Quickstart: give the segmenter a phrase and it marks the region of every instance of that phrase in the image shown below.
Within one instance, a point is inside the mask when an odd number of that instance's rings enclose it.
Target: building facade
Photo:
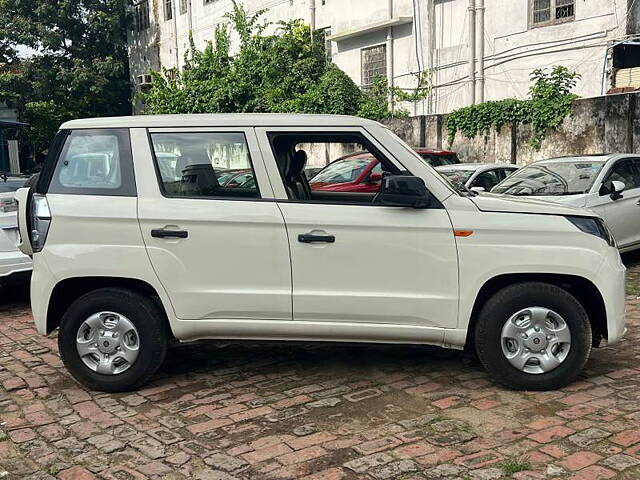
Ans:
[[[640,55],[640,40],[636,45],[635,37],[640,21],[640,1],[632,0],[238,0],[250,13],[266,8],[265,19],[272,22],[301,18],[316,29],[325,31],[332,61],[341,68],[360,86],[366,87],[376,75],[385,75],[394,86],[410,89],[416,86],[418,72],[428,71],[433,91],[427,99],[404,106],[413,114],[444,113],[472,103],[510,97],[523,98],[527,95],[530,71],[561,64],[581,74],[576,93],[584,97],[604,94],[613,87],[632,88],[640,85]],[[231,0],[134,0],[133,11],[136,21],[129,37],[132,83],[143,89],[151,80],[148,71],[182,66],[191,36],[199,49],[212,39],[215,26],[227,22],[225,15],[231,8]]]

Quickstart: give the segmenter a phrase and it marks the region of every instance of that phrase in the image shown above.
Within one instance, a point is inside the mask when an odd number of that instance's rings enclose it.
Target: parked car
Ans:
[[[517,165],[502,163],[460,163],[460,164],[436,167],[436,170],[446,178],[459,190],[489,191],[508,176],[518,169]]]
[[[628,154],[611,154],[607,155],[580,156],[549,159],[536,162],[524,167],[492,189],[494,193],[519,196],[531,196],[537,199],[554,201],[565,205],[588,208],[604,219],[617,242],[619,249],[624,252],[640,248],[640,156]]]
[[[58,344],[62,360],[75,379],[93,390],[116,391],[135,389],[149,380],[163,361],[169,340],[240,339],[409,343],[474,349],[492,377],[511,388],[536,390],[558,388],[576,379],[595,345],[614,344],[624,335],[624,267],[612,238],[600,217],[588,210],[506,196],[461,194],[386,127],[374,121],[345,116],[224,114],[79,119],[62,124],[36,187],[17,190],[21,250],[35,260],[31,288],[32,313],[38,332],[45,335],[59,327]],[[363,145],[382,165],[385,175],[377,193],[310,190],[304,171],[308,154],[297,146],[317,142]],[[228,188],[221,185],[206,151],[226,152],[234,149],[253,173],[252,187]],[[172,149],[188,162],[179,181],[156,168],[154,152]],[[70,168],[67,156],[82,148],[87,162],[104,154],[111,160],[98,176],[84,177],[85,168]]]
[[[315,175],[309,182],[311,190],[373,193],[379,190],[382,179],[382,164],[369,152],[358,152],[340,158],[332,162]],[[414,148],[417,154],[431,165],[435,167],[445,165],[451,165],[461,163],[454,152],[424,148]]]
[[[0,284],[20,282],[31,272],[32,266],[31,258],[21,252],[18,248],[17,203],[14,198],[15,192],[24,185],[27,179],[22,177],[7,177],[6,181],[0,179]]]

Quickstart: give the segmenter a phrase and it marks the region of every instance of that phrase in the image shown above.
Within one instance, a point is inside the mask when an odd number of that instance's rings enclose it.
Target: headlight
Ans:
[[[594,235],[606,241],[608,245],[617,248],[617,244],[613,236],[602,219],[595,217],[566,216],[566,218],[580,230],[585,233]]]

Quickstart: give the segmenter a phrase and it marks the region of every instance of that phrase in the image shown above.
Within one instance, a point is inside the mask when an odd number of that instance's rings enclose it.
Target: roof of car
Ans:
[[[248,127],[259,126],[329,126],[333,127],[342,126],[355,126],[380,125],[375,121],[352,116],[330,115],[241,113],[243,114],[191,114],[169,115],[144,115],[77,119],[62,123],[61,129],[117,128],[205,127],[228,126],[244,126]]]
[[[456,152],[446,150],[429,148],[430,147],[413,147],[414,151],[419,154],[427,154],[448,155],[454,155],[455,153]]]
[[[615,157],[621,156],[618,154],[600,154],[596,155],[580,155],[559,157],[540,160],[531,164],[550,163],[558,163],[581,162],[605,162]],[[637,155],[633,155],[629,154],[628,156],[638,157]]]
[[[419,154],[426,154],[449,155],[455,155],[455,152],[450,151],[433,149],[425,147],[412,147],[415,152]],[[373,154],[367,151],[355,151],[357,152],[349,153],[333,161],[337,161],[349,159],[369,158],[373,158],[375,156]]]
[[[437,166],[436,170],[444,171],[451,170],[476,170],[482,168],[518,168],[516,165],[507,163],[459,163],[461,164],[456,164]]]

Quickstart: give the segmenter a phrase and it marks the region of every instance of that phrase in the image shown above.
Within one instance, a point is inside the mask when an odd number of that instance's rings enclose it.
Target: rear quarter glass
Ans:
[[[129,133],[129,129],[83,129],[59,132],[54,141],[42,172],[36,191],[42,193],[117,196],[136,196],[136,188]]]

